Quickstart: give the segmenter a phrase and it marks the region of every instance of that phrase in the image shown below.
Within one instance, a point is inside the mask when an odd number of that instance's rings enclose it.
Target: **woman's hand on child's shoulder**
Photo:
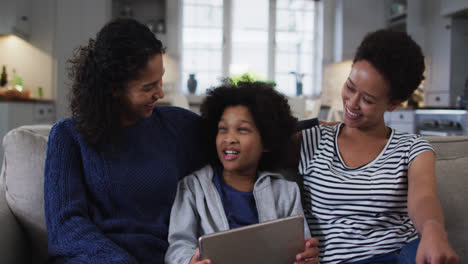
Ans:
[[[304,263],[311,264],[316,264],[319,262],[318,253],[319,255],[318,244],[318,240],[314,238],[310,238],[310,239],[305,240],[305,251],[296,255],[296,262],[293,263],[296,264],[306,264]]]
[[[211,261],[208,259],[200,261],[200,253],[199,248],[197,248],[189,263],[190,264],[211,264]]]

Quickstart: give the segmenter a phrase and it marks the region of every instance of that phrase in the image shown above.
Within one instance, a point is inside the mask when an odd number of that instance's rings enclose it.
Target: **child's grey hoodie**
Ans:
[[[213,182],[214,170],[209,164],[201,169],[185,177],[179,182],[176,196],[171,213],[168,240],[170,244],[164,260],[168,264],[188,264],[195,251],[198,246],[198,238],[202,235],[222,231],[229,230],[229,225],[224,210],[220,196]],[[299,188],[295,182],[285,180],[281,174],[269,172],[260,172],[257,180],[254,185],[253,193],[256,203],[259,218],[259,222],[263,222],[293,215],[303,214],[301,199]],[[310,239],[310,232],[306,221],[304,221],[305,237]]]

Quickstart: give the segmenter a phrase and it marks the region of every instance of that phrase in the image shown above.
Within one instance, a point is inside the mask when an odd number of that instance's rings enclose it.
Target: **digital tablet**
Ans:
[[[288,217],[225,231],[206,235],[199,237],[199,244],[201,259],[210,259],[213,264],[256,264],[260,263],[279,264],[284,264],[293,263],[297,254],[304,251],[304,217],[299,215]]]

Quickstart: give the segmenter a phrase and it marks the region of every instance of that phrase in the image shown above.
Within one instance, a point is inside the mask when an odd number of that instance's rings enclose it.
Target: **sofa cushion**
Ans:
[[[30,254],[26,254],[26,252],[29,252],[29,243],[24,232],[14,216],[11,211],[6,200],[5,195],[5,189],[3,188],[3,184],[0,184],[0,254],[0,263],[11,263],[22,264],[31,263],[31,258]]]
[[[25,230],[31,243],[32,255],[32,259],[42,264],[47,256],[47,236],[45,224],[43,189],[44,179],[43,175],[48,134],[51,127],[50,125],[36,125],[34,126],[23,126],[12,130],[6,134],[3,140],[3,144],[5,152],[5,176],[3,180],[6,191],[6,198],[11,210]]]
[[[443,208],[446,221],[446,228],[450,242],[462,261],[468,259],[468,237],[466,233],[468,229],[468,192],[466,191],[468,188],[468,137],[426,137],[433,146],[436,153],[436,166],[437,188],[439,197]]]

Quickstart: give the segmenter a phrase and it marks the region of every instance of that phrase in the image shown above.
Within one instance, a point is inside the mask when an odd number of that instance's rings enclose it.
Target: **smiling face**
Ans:
[[[226,108],[218,124],[218,132],[216,138],[216,145],[218,157],[224,168],[223,173],[229,173],[237,175],[256,175],[257,168],[264,149],[262,142],[260,133],[256,125],[250,112],[246,106],[231,106]]]
[[[162,78],[164,74],[163,60],[161,54],[157,54],[149,59],[146,67],[141,71],[139,79],[130,81],[129,82],[123,98],[124,109],[121,113],[121,125],[126,126],[133,124],[142,119],[151,116],[153,110],[156,105],[157,100],[163,98],[164,94],[162,88],[163,83]]]
[[[385,126],[384,119],[384,111],[393,111],[399,104],[399,102],[390,102],[389,96],[390,86],[380,73],[367,61],[357,61],[353,66],[349,76],[345,83],[342,91],[343,109],[343,121],[349,128],[372,129],[381,126]]]

